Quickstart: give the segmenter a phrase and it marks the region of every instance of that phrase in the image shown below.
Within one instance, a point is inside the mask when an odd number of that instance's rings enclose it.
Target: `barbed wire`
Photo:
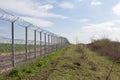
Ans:
[[[22,27],[30,27],[33,28],[33,30],[37,30],[39,33],[41,31],[45,33],[52,34],[52,35],[59,36],[60,36],[49,31],[45,30],[39,27],[39,26],[37,26],[31,23],[20,18],[21,18],[12,14],[7,12],[6,11],[0,8],[0,19],[5,20],[10,22],[14,22]],[[61,36],[60,37],[61,37]]]

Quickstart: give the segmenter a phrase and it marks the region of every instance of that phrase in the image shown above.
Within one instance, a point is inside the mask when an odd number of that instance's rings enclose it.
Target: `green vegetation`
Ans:
[[[38,74],[40,75],[41,73],[49,69],[51,62],[52,61],[56,60],[57,57],[60,56],[64,49],[63,48],[59,50],[60,51],[55,52],[50,55],[48,55],[40,59],[36,60],[36,62],[33,62],[27,65],[23,66],[21,67],[23,68],[19,67],[18,67],[12,70],[9,74],[2,78],[0,78],[0,80],[14,80],[29,79],[33,79],[34,80],[34,78],[32,78]]]
[[[8,53],[12,51],[12,44],[2,44],[1,42],[0,47],[0,53]],[[19,51],[17,52],[21,51],[25,51],[25,44],[15,44],[15,51]],[[34,49],[34,45],[28,45],[29,50],[30,49]],[[38,46],[37,45],[37,47],[38,47]]]
[[[11,44],[0,44],[0,53],[10,52],[11,50]]]
[[[92,51],[85,45],[80,45],[74,46],[76,45],[71,45],[69,46],[61,49],[56,52],[41,59],[35,62],[23,67],[24,68],[17,68],[11,71],[5,78],[1,78],[1,79],[6,80],[20,80],[25,79],[30,80],[120,80],[120,64],[118,63],[114,63],[114,68],[112,65],[114,61],[105,56],[102,56],[98,54],[97,53]],[[110,79],[107,79],[107,78],[109,74],[109,78]],[[109,73],[110,71],[111,71],[110,76]],[[111,69],[112,66],[112,71]]]

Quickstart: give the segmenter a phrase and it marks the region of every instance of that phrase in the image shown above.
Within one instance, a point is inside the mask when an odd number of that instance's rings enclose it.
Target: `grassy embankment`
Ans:
[[[52,54],[41,59],[36,61],[35,63],[31,63],[31,64],[22,68],[17,68],[15,69],[10,73],[6,76],[7,77],[2,79],[5,80],[19,80],[23,79],[34,80],[107,80],[108,74],[109,76],[109,80],[120,80],[120,64],[116,62],[114,64],[114,68],[112,65],[114,61],[114,60],[111,59],[105,56],[101,56],[101,55],[96,53],[96,52],[91,51],[87,46],[82,45],[74,46],[76,45],[72,45],[66,48],[62,49]],[[109,73],[110,71],[111,71],[110,76]],[[111,69],[112,66],[112,71]]]

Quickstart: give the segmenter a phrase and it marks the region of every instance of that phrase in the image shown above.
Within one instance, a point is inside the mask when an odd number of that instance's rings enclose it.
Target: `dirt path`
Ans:
[[[59,57],[53,61],[51,61],[50,66],[50,68],[43,72],[39,77],[33,79],[36,80],[47,80],[50,75],[55,71],[53,70],[57,70],[55,69],[57,65],[61,59],[63,57],[64,57],[65,54],[68,48],[69,47],[66,47],[60,57]]]

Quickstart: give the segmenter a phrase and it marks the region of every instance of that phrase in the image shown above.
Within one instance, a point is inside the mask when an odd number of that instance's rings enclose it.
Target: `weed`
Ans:
[[[78,44],[76,50],[78,53],[81,53],[81,59],[86,59],[87,57],[86,58],[86,53],[84,51],[85,45],[83,44]]]
[[[11,71],[8,75],[12,77],[17,76],[19,72],[19,71],[15,69]]]
[[[26,73],[32,73],[34,70],[34,68],[27,66],[29,67],[25,67],[22,71]]]
[[[45,65],[43,61],[39,61],[37,64],[38,67],[44,67]]]

